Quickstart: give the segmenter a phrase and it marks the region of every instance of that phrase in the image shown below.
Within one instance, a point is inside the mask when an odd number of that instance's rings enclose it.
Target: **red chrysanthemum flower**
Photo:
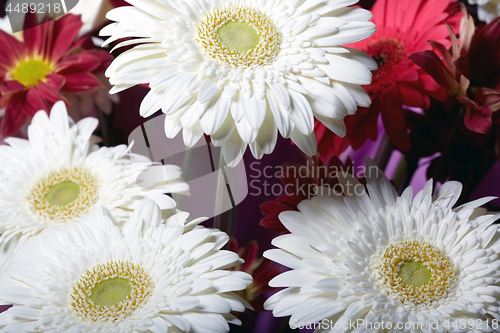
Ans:
[[[331,193],[340,193],[342,189],[338,187],[339,183],[338,178],[339,174],[355,174],[352,161],[348,158],[344,164],[338,157],[333,156],[326,165],[319,159],[309,159],[306,166],[291,164],[283,166],[284,173],[281,178],[288,193],[278,196],[275,200],[265,202],[259,206],[264,217],[259,224],[272,231],[282,233],[289,233],[278,218],[280,213],[286,211],[299,211],[297,207],[301,201],[309,199],[318,191],[320,187],[325,187]],[[359,179],[360,183],[364,183],[364,179]],[[301,172],[305,168],[307,168],[307,172]],[[326,192],[321,194],[327,194]]]
[[[265,258],[258,256],[258,245],[255,240],[248,243],[246,247],[239,247],[237,240],[231,237],[229,244],[229,250],[238,254],[240,258],[244,259],[244,263],[229,269],[249,273],[253,278],[253,282],[244,290],[237,292],[240,296],[250,303],[256,312],[263,311],[263,305],[266,299],[266,294],[274,290],[268,285],[269,281],[282,272],[282,268],[279,266],[274,266],[273,262]]]
[[[460,19],[460,13],[453,4],[454,0],[378,0],[372,8],[373,20],[377,27],[377,31],[373,36],[355,44],[351,45],[369,54],[379,64],[379,69],[374,72],[371,85],[365,87],[372,100],[370,108],[359,108],[356,114],[346,118],[346,124],[348,140],[354,149],[358,149],[368,139],[375,141],[377,137],[377,122],[378,116],[381,112],[386,133],[397,148],[403,151],[409,150],[410,142],[405,121],[403,106],[428,108],[430,103],[429,95],[442,100],[446,97],[446,93],[430,76],[409,60],[409,56],[414,53],[431,49],[427,41],[431,39],[450,46],[449,34],[444,20],[456,28]]]
[[[23,41],[19,40],[5,32],[0,31],[0,42],[4,47],[0,48],[0,107],[5,109],[1,130],[3,137],[14,135],[27,120],[31,118],[38,110],[46,110],[48,113],[55,102],[62,100],[69,104],[64,95],[94,92],[104,87],[95,75],[103,73],[112,60],[111,56],[105,51],[95,50],[90,36],[77,37],[82,24],[79,16],[67,14],[59,18],[23,31]],[[24,26],[34,26],[33,22],[36,18],[35,14],[27,14]]]
[[[453,32],[450,31],[453,45],[450,50],[438,42],[430,42],[434,50],[418,53],[411,56],[411,60],[428,72],[449,94],[466,107],[467,112],[464,121],[466,127],[475,132],[485,134],[491,130],[493,121],[500,123],[500,114],[494,113],[500,110],[500,61],[491,61],[491,59],[500,59],[500,18],[495,19],[491,23],[476,31],[472,17],[468,16],[463,6],[464,16],[461,23],[460,35],[461,41],[460,46]]]

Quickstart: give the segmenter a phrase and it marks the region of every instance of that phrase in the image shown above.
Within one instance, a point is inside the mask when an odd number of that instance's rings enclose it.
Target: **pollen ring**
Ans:
[[[72,288],[70,295],[70,302],[75,313],[77,315],[85,321],[93,323],[114,323],[127,318],[133,314],[135,310],[146,304],[154,289],[154,284],[150,275],[141,266],[125,261],[112,261],[104,264],[100,264],[93,267],[83,274]]]
[[[80,168],[65,168],[42,176],[37,179],[27,192],[26,199],[28,203],[28,208],[32,213],[43,221],[50,221],[56,224],[74,222],[83,216],[92,209],[99,199],[98,181],[94,174],[87,170]]]
[[[459,270],[449,258],[445,256],[441,250],[424,241],[416,240],[406,240],[401,242],[391,244],[371,260],[372,276],[378,288],[403,305],[413,308],[434,308],[443,302],[452,301],[458,286]]]
[[[196,40],[205,54],[218,62],[231,68],[244,68],[256,66],[264,66],[270,64],[275,58],[280,51],[281,35],[267,16],[258,9],[240,6],[225,6],[217,9],[213,12],[209,14],[199,23],[197,31]]]

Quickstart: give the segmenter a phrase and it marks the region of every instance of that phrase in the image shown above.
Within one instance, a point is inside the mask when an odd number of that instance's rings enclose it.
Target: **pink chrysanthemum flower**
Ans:
[[[493,123],[499,123],[500,119],[498,111],[500,111],[500,63],[489,59],[497,59],[500,55],[500,18],[496,19],[476,32],[472,17],[468,15],[463,6],[464,14],[461,25],[460,34],[461,44],[451,31],[453,46],[449,51],[444,45],[434,42],[430,42],[434,50],[411,55],[411,60],[428,72],[448,93],[464,106],[467,111],[464,121],[465,126],[470,130],[478,133],[485,134],[491,130]]]
[[[10,46],[0,48],[0,109],[4,108],[5,112],[1,127],[3,137],[14,135],[28,119],[31,119],[36,112],[43,109],[49,111],[56,101],[63,100],[69,105],[67,97],[69,93],[82,95],[102,89],[103,85],[96,75],[102,74],[113,58],[106,52],[94,49],[90,36],[77,37],[82,24],[79,16],[68,14],[60,18],[37,26],[24,31],[22,42],[4,31],[0,31],[0,44]],[[25,24],[33,26],[34,15],[27,15]]]
[[[376,33],[371,37],[353,45],[367,53],[378,63],[379,67],[374,73],[372,83],[365,87],[372,100],[370,108],[362,108],[353,116],[346,118],[346,125],[349,140],[354,149],[359,148],[367,139],[376,140],[377,136],[377,117],[381,113],[385,129],[389,137],[396,147],[404,151],[409,149],[410,143],[402,105],[428,109],[431,96],[441,99],[446,97],[444,90],[427,74],[408,59],[411,54],[427,50],[431,48],[427,41],[432,40],[437,41],[448,47],[451,46],[449,35],[445,22],[449,23],[452,27],[457,28],[461,15],[453,0],[378,0],[372,9],[373,21],[377,27]]]

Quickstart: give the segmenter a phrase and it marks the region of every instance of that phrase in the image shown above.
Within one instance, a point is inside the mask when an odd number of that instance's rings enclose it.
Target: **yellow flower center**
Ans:
[[[97,180],[95,176],[87,170],[76,168],[71,169],[63,169],[40,177],[31,187],[27,194],[28,207],[31,212],[44,222],[57,223],[55,224],[73,222],[81,218],[93,209],[99,198]]]
[[[240,6],[230,6],[219,8],[205,17],[199,24],[196,39],[202,50],[209,56],[221,64],[233,68],[242,68],[267,65],[273,61],[279,52],[280,48],[281,36],[269,18],[259,10],[252,8]]]
[[[417,240],[407,240],[389,245],[386,249],[373,258],[370,265],[373,273],[373,278],[377,287],[402,304],[414,308],[433,308],[438,306],[442,300],[452,300],[458,285],[458,274],[452,262],[437,248],[426,242]]]
[[[152,279],[148,273],[140,266],[126,261],[112,261],[104,264],[97,265],[88,270],[85,274],[81,275],[79,279],[73,287],[70,294],[71,306],[75,312],[82,320],[93,323],[114,323],[127,318],[133,314],[137,309],[146,304],[154,289],[154,284]]]
[[[44,81],[46,76],[53,70],[51,64],[45,61],[37,59],[30,59],[21,62],[17,66],[12,73],[12,78],[27,87],[38,86],[39,81]]]

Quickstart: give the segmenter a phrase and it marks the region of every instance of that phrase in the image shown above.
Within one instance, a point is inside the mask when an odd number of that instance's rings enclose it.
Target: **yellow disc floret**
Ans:
[[[20,62],[14,69],[11,74],[13,80],[17,81],[27,87],[38,86],[40,81],[44,81],[46,76],[52,71],[52,67],[50,63],[40,59],[30,59]]]

